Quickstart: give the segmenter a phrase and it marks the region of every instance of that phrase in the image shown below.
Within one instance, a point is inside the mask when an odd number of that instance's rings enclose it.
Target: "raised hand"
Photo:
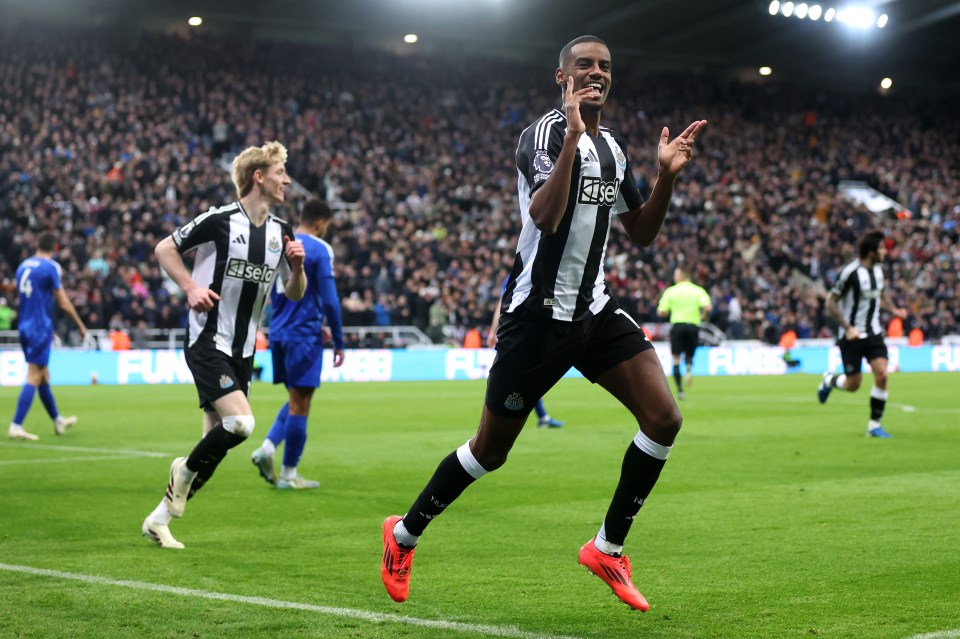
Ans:
[[[600,96],[595,88],[589,87],[583,88],[575,92],[573,91],[574,81],[573,76],[568,76],[566,80],[566,87],[563,104],[563,108],[567,119],[568,132],[581,133],[585,132],[586,128],[580,113],[580,105],[583,99],[587,97],[596,98]]]
[[[693,145],[699,133],[707,124],[707,120],[699,120],[690,124],[685,131],[669,142],[669,129],[665,126],[662,131],[658,148],[658,158],[661,173],[670,176],[675,176],[683,169],[693,156]]]
[[[286,243],[285,250],[285,254],[291,269],[297,271],[302,269],[305,256],[305,251],[302,242],[298,240],[293,240],[285,236]]]

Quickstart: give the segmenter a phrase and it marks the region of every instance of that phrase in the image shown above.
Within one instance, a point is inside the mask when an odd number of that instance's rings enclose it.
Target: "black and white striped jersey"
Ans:
[[[172,237],[181,254],[197,248],[192,276],[200,286],[216,292],[221,298],[210,312],[202,313],[190,309],[187,345],[192,346],[200,339],[209,339],[219,351],[237,358],[253,357],[255,347],[256,332],[265,300],[278,276],[284,281],[289,277],[290,269],[284,255],[285,237],[295,237],[291,225],[272,215],[259,227],[253,225],[240,203],[236,202],[199,215],[191,222],[175,230]]]
[[[875,264],[871,267],[865,266],[857,259],[843,267],[830,293],[838,298],[838,304],[841,314],[864,336],[883,335],[883,330],[880,320],[881,297],[884,285],[884,277],[881,265]],[[839,338],[845,336],[842,326],[839,331]]]
[[[562,147],[567,121],[564,113],[555,108],[522,132],[516,154],[519,198],[522,227],[515,261],[503,298],[504,312],[510,312],[523,305],[531,310],[559,320],[576,321],[600,311],[610,298],[604,279],[603,265],[612,217],[637,208],[644,201],[631,174],[629,159],[622,146],[608,128],[601,127],[597,137],[585,133],[580,138],[572,171],[571,192],[560,226],[553,235],[543,235],[528,214],[532,196],[551,174]]]

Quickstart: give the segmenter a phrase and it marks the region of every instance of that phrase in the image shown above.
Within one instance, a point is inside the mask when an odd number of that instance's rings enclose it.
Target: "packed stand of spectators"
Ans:
[[[107,40],[75,33],[35,35],[28,29],[0,45],[0,275],[7,289],[17,264],[31,253],[39,230],[59,231],[65,287],[88,327],[132,331],[185,326],[186,307],[177,287],[164,278],[151,251],[158,240],[197,214],[236,197],[223,161],[247,146],[277,139],[289,147],[288,172],[306,189],[328,199],[340,211],[329,238],[335,250],[345,326],[372,326],[353,346],[390,346],[387,326],[416,325],[438,343],[450,338],[443,327],[486,330],[515,250],[519,224],[514,153],[520,131],[559,99],[550,59],[537,64],[366,51],[361,55],[302,45],[263,42],[241,48],[217,39],[147,35],[131,50],[110,47]],[[880,225],[879,217],[844,199],[835,187],[841,179],[865,180],[910,211],[882,224],[890,243],[889,289],[896,303],[911,310],[907,328],[920,325],[929,338],[960,333],[960,166],[960,129],[946,100],[816,93],[791,86],[735,84],[698,76],[648,75],[618,58],[612,95],[602,120],[626,142],[642,192],[656,180],[656,141],[664,124],[675,134],[695,118],[711,122],[697,145],[697,157],[680,178],[671,212],[658,239],[648,248],[632,246],[619,228],[612,229],[606,268],[613,292],[640,322],[656,322],[656,303],[676,264],[685,264],[715,300],[712,321],[731,337],[775,340],[788,327],[804,338],[831,334],[822,299],[840,267],[856,255],[856,242],[863,229]]]

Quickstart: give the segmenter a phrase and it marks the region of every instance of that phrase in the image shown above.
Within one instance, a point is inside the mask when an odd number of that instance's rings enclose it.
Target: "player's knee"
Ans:
[[[508,456],[509,450],[502,450],[497,447],[489,446],[479,447],[473,451],[473,456],[480,465],[487,473],[498,469],[506,463]]]
[[[247,438],[253,433],[255,426],[255,418],[251,415],[235,415],[222,417],[222,421],[224,429],[237,436]]]
[[[646,424],[648,430],[656,434],[655,440],[661,442],[672,442],[678,433],[682,425],[682,414],[676,405],[665,408],[657,415]]]
[[[886,389],[888,378],[886,371],[878,372],[874,374],[875,385],[882,390]]]
[[[499,451],[485,451],[485,452],[477,454],[475,456],[479,464],[488,472],[496,470],[503,466],[507,462],[508,453]]]
[[[857,375],[858,376],[848,376],[844,385],[844,389],[851,392],[855,391],[859,389],[861,385],[861,376]]]

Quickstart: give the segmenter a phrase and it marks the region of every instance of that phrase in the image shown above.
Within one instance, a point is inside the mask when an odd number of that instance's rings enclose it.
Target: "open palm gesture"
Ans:
[[[658,157],[661,173],[671,176],[675,176],[683,169],[693,156],[693,145],[698,134],[707,124],[707,120],[699,120],[690,124],[685,131],[669,142],[669,128],[663,127],[658,148]]]

